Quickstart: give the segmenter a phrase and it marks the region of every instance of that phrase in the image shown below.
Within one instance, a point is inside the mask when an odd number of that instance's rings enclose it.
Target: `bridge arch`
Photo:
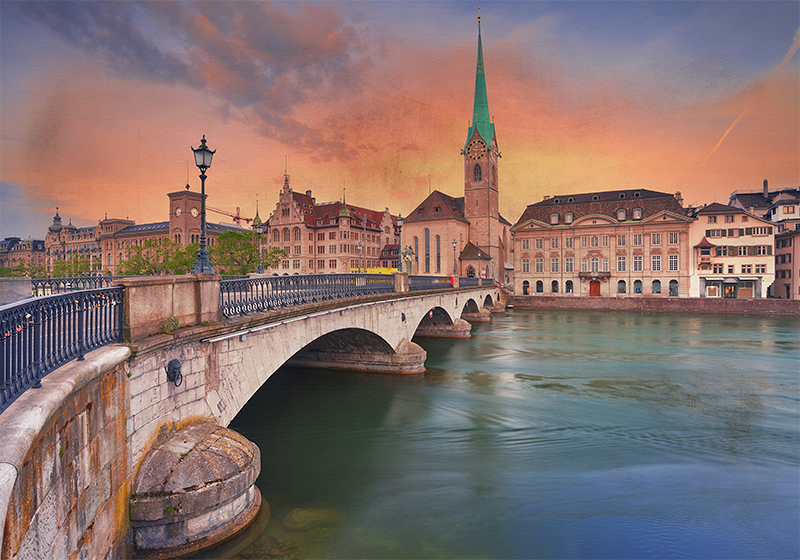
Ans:
[[[494,303],[491,294],[487,294],[485,298],[484,297],[483,307],[484,307],[491,309],[493,307]]]
[[[441,307],[437,306],[426,312],[418,323],[415,332],[420,329],[420,327],[442,326],[453,325],[453,319],[447,311]]]
[[[477,302],[473,298],[469,298],[465,303],[461,311],[461,315],[465,314],[479,314],[479,308]]]

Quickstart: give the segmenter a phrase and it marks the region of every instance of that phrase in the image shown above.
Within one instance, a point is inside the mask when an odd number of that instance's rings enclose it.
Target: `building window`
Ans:
[[[581,259],[581,272],[587,272],[589,271],[588,260],[586,259]]]
[[[652,255],[651,262],[652,265],[651,268],[652,271],[657,272],[661,271],[661,256],[659,255]]]
[[[523,239],[522,242],[522,249],[525,250],[529,250],[530,246],[529,239]]]
[[[716,256],[727,256],[728,254],[728,247],[726,246],[723,246],[719,247],[715,247],[715,252]]]
[[[415,236],[413,239],[414,243],[414,260],[417,265],[418,265],[419,248],[418,247],[418,237]]]
[[[609,236],[607,235],[603,235],[602,238],[602,246],[605,247],[609,247]]]
[[[522,285],[523,289],[523,295],[529,295],[529,291],[530,285],[528,281],[526,280],[524,280]]]
[[[736,249],[738,249],[738,256],[746,256],[747,254],[747,246],[740,246]]]
[[[624,209],[618,209],[617,212],[617,220],[620,221],[625,221],[626,219],[626,210]]]
[[[558,293],[559,291],[558,281],[554,280],[551,283],[551,292],[554,293]]]
[[[769,246],[764,245],[761,245],[757,246],[757,255],[764,255],[771,254],[771,247]]]
[[[618,256],[617,259],[617,271],[620,272],[626,272],[626,257],[624,256]]]
[[[319,260],[318,259],[317,264],[318,269],[324,269],[325,263],[325,261],[323,260]]]
[[[734,265],[728,265],[727,270],[728,270],[728,274],[734,274]]]
[[[554,273],[558,273],[559,271],[559,259],[557,258],[551,258],[551,272]]]
[[[734,216],[732,215],[725,215],[724,220],[727,223],[733,223],[734,221]]]
[[[741,273],[744,274],[752,274],[752,265],[748,264],[749,265],[741,265]]]
[[[627,290],[626,287],[626,283],[624,280],[620,280],[619,282],[618,280],[618,288],[617,292],[621,294],[625,294]]]
[[[609,272],[609,259],[605,258],[603,259],[602,260],[602,272]]]
[[[677,232],[670,232],[668,235],[668,243],[671,245],[677,245],[679,242],[679,233]]]
[[[536,258],[535,261],[535,273],[543,273],[543,259],[541,258]]]
[[[523,258],[522,261],[522,272],[525,273],[529,273],[530,271],[530,266],[529,259],[527,258]]]
[[[643,289],[642,286],[642,282],[641,280],[638,280],[634,281],[634,290],[633,290],[635,294],[641,294]]]
[[[587,240],[588,242],[588,238],[586,236],[582,236],[581,239],[581,246],[582,248],[586,248],[588,245]]]
[[[643,269],[643,257],[640,255],[634,255],[633,258],[633,271],[636,272],[641,272]]]
[[[543,240],[542,238],[538,238],[536,239],[535,240],[535,248],[538,249],[543,249]]]
[[[574,262],[573,257],[566,257],[565,260],[564,272],[567,273],[573,273],[574,271]]]
[[[540,279],[536,284],[536,292],[539,293],[543,293],[543,283]]]
[[[482,181],[482,170],[479,164],[475,164],[473,171],[473,176],[474,182],[478,182]]]
[[[707,224],[708,223],[716,223],[717,221],[717,217],[715,216],[708,216]]]
[[[635,220],[640,220],[642,217],[642,209],[637,207],[633,209],[632,214],[632,218]]]
[[[282,269],[289,269],[289,261],[287,260],[283,260],[282,263]]]
[[[591,247],[598,247],[599,245],[599,238],[596,236],[592,236],[591,239]]]
[[[591,272],[596,273],[594,272],[599,272],[599,258],[597,257],[592,257],[590,261],[591,265]]]
[[[767,268],[765,264],[758,264],[756,265],[755,266],[755,273],[758,274],[762,274],[766,273],[766,268]],[[789,274],[784,277],[790,277],[791,271],[792,270],[785,270],[784,273],[788,273]]]
[[[330,259],[328,265],[330,269],[336,269],[337,267],[337,261],[334,259]]]
[[[441,246],[440,237],[438,234],[436,237],[436,271],[437,273],[441,272]]]
[[[660,245],[661,243],[661,234],[659,233],[652,233],[651,236],[651,245]]]
[[[617,238],[617,246],[620,247],[624,247],[626,244],[626,236],[624,235],[618,235]]]
[[[565,284],[565,292],[568,293],[573,293],[573,282],[572,280],[568,280]]]
[[[565,215],[564,220],[566,224],[570,224],[573,222],[574,218],[574,217],[573,213],[569,212],[568,211]]]
[[[424,231],[424,248],[425,252],[424,269],[425,272],[428,273],[430,272],[430,231],[426,228]]]
[[[677,255],[669,255],[668,258],[668,270],[671,271],[678,271],[679,269],[679,256]]]
[[[714,264],[712,265],[713,273],[716,274],[723,274],[724,270],[723,269],[723,264]]]
[[[632,239],[633,237],[633,245],[636,246],[642,246],[642,234],[633,234]]]
[[[551,249],[558,249],[559,247],[559,239],[557,238],[552,238],[551,241]]]
[[[300,264],[301,261],[299,259],[295,259],[292,263],[292,268],[295,269],[299,269],[301,265]]]
[[[552,213],[550,216],[550,224],[553,225],[557,225],[559,221],[559,214],[557,213]]]
[[[565,247],[570,249],[573,248],[573,238],[570,237],[565,239]]]
[[[652,287],[651,292],[654,294],[660,294],[661,292],[661,284],[660,280],[654,280],[652,283]]]

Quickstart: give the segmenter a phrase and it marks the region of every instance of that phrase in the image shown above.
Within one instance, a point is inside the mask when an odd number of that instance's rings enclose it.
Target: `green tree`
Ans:
[[[221,274],[240,275],[255,272],[258,264],[258,239],[255,233],[248,231],[243,232],[229,231],[219,236],[216,240],[211,252],[212,263],[216,272]],[[289,255],[282,249],[272,248],[267,250],[262,246],[262,264],[263,268],[274,266]]]
[[[46,277],[46,273],[43,267],[28,263],[23,262],[14,267],[0,268],[0,277],[20,277],[41,278]]]
[[[124,275],[163,275],[186,274],[190,271],[197,245],[190,245],[184,249],[181,245],[167,239],[147,240],[143,245],[139,245],[129,248],[127,254],[127,260],[120,263],[119,272]]]
[[[81,276],[90,271],[90,263],[89,259],[83,258],[75,258],[73,259],[69,259],[56,261],[53,266],[52,277],[60,278],[63,277],[76,277]]]

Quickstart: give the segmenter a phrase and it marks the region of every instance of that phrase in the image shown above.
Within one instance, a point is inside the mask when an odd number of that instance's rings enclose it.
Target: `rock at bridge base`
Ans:
[[[304,349],[286,363],[292,367],[312,369],[325,369],[392,374],[416,374],[425,372],[425,361],[427,354],[423,348],[413,342],[402,340],[395,353],[373,352],[356,352],[348,350],[338,351],[328,348],[324,350],[309,348]]]
[[[131,523],[136,551],[139,556],[151,558],[168,558],[192,553],[228,539],[252,521],[262,506],[268,508],[255,484],[260,468],[260,452],[257,446],[236,432],[207,421],[201,421],[187,425],[153,448],[144,459],[137,475],[130,504]]]

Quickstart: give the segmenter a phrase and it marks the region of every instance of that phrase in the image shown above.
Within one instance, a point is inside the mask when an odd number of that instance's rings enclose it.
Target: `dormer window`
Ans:
[[[557,197],[553,199],[554,204],[559,204],[561,203],[561,199]]]
[[[622,199],[626,198],[626,193],[620,193],[619,196],[620,199]]]
[[[550,216],[550,224],[553,225],[557,225],[559,221],[559,214],[557,213],[552,213]]]
[[[574,197],[569,197],[568,200],[569,203],[574,203],[575,201]]]
[[[637,207],[638,208],[634,208],[632,213],[632,217],[634,220],[638,220],[642,219],[642,213],[643,213],[642,209]]]
[[[620,221],[625,221],[626,219],[626,210],[624,209],[618,209],[616,215],[617,213],[617,220]]]
[[[596,194],[592,196],[592,200],[594,201],[598,201],[599,199],[599,195]]]
[[[641,193],[637,191],[633,193],[634,198],[639,198],[641,197]]]
[[[573,213],[569,212],[567,212],[564,217],[564,220],[566,224],[570,224],[572,223],[574,218]]]

